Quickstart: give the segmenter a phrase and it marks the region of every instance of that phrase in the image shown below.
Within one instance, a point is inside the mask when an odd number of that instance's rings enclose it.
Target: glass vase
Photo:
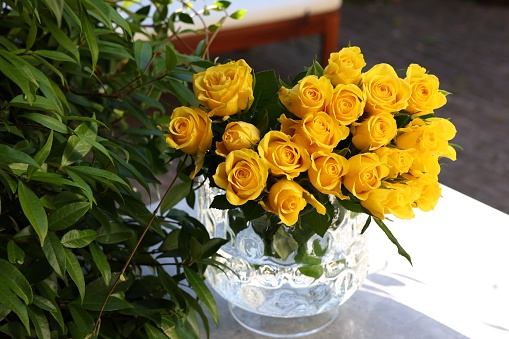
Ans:
[[[232,225],[232,210],[223,210],[208,208],[215,196],[225,192],[205,184],[198,191],[198,216],[212,236],[231,240],[218,251],[217,260],[225,265],[227,269],[210,266],[206,272],[206,278],[211,287],[229,303],[230,312],[241,325],[254,332],[267,336],[283,338],[294,338],[311,334],[320,331],[336,319],[340,306],[362,285],[368,271],[367,232],[360,234],[368,215],[347,211],[339,203],[334,203],[335,215],[331,225],[323,237],[313,234],[283,259],[280,255],[275,255],[271,244],[261,237],[259,231],[268,218],[256,219],[245,224],[240,231],[238,225]],[[296,237],[295,232],[299,232],[298,225],[289,227],[282,225],[285,236]]]

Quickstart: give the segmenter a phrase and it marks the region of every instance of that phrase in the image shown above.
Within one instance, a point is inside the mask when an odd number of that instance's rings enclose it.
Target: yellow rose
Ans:
[[[282,132],[276,131],[269,131],[262,139],[258,147],[258,152],[262,158],[267,160],[271,173],[276,176],[286,175],[287,180],[297,177],[301,173],[307,170],[311,163],[309,154],[306,149],[292,141],[290,136]]]
[[[349,128],[340,124],[326,113],[321,111],[314,113],[310,113],[304,116],[302,120],[295,120],[287,118],[284,114],[280,117],[281,127],[282,132],[292,136],[292,140],[306,148],[310,154],[322,150],[329,153],[337,146],[340,141],[345,139],[349,134]]]
[[[396,148],[390,147],[381,147],[374,152],[378,155],[381,162],[386,163],[390,170],[389,177],[394,178],[398,177],[400,174],[407,173],[412,165],[414,160],[413,154],[416,150],[401,150]]]
[[[374,66],[364,74],[363,85],[367,94],[365,111],[371,114],[376,114],[384,112],[393,113],[405,109],[408,105],[408,101],[411,95],[411,86],[405,81],[399,77],[393,67],[388,64],[383,63]]]
[[[281,86],[278,94],[281,102],[290,112],[300,118],[304,117],[307,113],[311,113],[320,111],[324,111],[327,104],[330,99],[333,89],[332,85],[328,79],[324,77],[319,78],[315,75],[311,75],[303,77],[291,90]]]
[[[192,179],[199,171],[203,165],[205,153],[211,147],[213,135],[212,132],[212,124],[211,120],[206,113],[199,108],[195,107],[178,107],[173,110],[169,126],[169,134],[165,134],[165,140],[170,147],[181,150],[185,153],[193,156],[195,165],[195,169],[190,175]]]
[[[365,208],[369,210],[374,216],[382,220],[386,219],[385,218],[385,206],[384,202],[389,194],[389,190],[384,188],[377,188],[367,192],[366,199],[361,201],[361,205]]]
[[[270,189],[267,203],[263,202],[260,202],[261,206],[267,211],[273,213],[278,214],[282,222],[287,226],[291,226],[297,223],[299,214],[304,208],[309,203],[316,208],[317,212],[323,215],[326,211],[325,207],[317,201],[315,197],[303,188],[297,183],[293,181],[285,179],[281,179],[273,185]]]
[[[249,109],[254,100],[253,91],[253,77],[251,73],[252,69],[243,59],[236,61],[232,61],[225,64],[210,67],[204,71],[193,75],[193,91],[199,103],[210,109],[209,116],[228,116],[233,115],[242,110]]]
[[[232,151],[246,148],[250,148],[254,145],[258,144],[260,140],[260,133],[258,129],[252,124],[240,121],[235,122],[231,122],[227,125],[223,134],[221,142],[216,142],[216,153],[221,156],[226,157],[228,153]]]
[[[416,186],[420,189],[420,193],[419,197],[415,201],[415,205],[421,210],[426,212],[430,211],[434,209],[441,195],[442,190],[438,181],[438,178],[429,174],[425,174],[417,178],[410,175],[405,175],[405,178],[409,179],[407,183],[410,186]]]
[[[372,153],[360,153],[348,159],[349,166],[349,170],[344,177],[343,182],[344,186],[355,196],[361,200],[365,200],[367,197],[369,192],[380,187],[382,179],[388,176],[389,172],[389,168],[385,164],[381,162],[376,154]]]
[[[413,205],[415,201],[419,196],[421,191],[421,187],[416,187],[404,184],[405,183],[385,183],[384,181],[384,186],[389,190],[389,194],[383,203],[385,206],[385,214],[391,214],[395,216],[400,219],[406,219],[406,220],[414,218],[415,214],[413,210]]]
[[[335,53],[331,53],[327,65],[324,70],[324,76],[331,80],[332,84],[335,86],[339,84],[358,84],[361,78],[361,73],[362,69],[366,64],[362,53],[359,47],[353,46],[355,47],[346,47]]]
[[[401,219],[411,219],[415,217],[415,214],[413,210],[413,203],[419,196],[421,187],[411,186],[401,183],[395,183],[383,182],[383,188],[379,188],[370,192],[367,199],[361,202],[361,204],[376,216],[381,219],[384,219],[384,215],[391,214]]]
[[[426,69],[416,64],[411,64],[407,69],[405,81],[406,81],[412,86],[412,93],[408,103],[407,111],[415,116],[419,116],[433,113],[435,109],[439,108],[445,105],[447,101],[445,94],[439,90],[439,79],[434,75],[427,74]]]
[[[223,163],[219,164],[213,177],[214,181],[218,186],[226,191],[226,197],[229,202],[234,205],[242,205],[249,200],[254,200],[259,197],[266,185],[268,174],[268,166],[265,160],[259,157],[257,153],[250,149],[242,149],[230,152]]]
[[[365,105],[365,97],[361,89],[356,85],[351,84],[345,85],[340,84],[335,87],[332,93],[331,100],[327,105],[326,112],[337,120],[343,125],[349,125],[358,119],[363,114]]]
[[[326,153],[322,151],[319,151],[312,154],[311,159],[311,166],[308,171],[308,175],[311,183],[319,192],[326,194],[332,194],[341,199],[348,199],[350,198],[342,194],[341,189],[343,176],[348,172],[349,166],[348,160],[342,156],[334,153]]]
[[[437,179],[441,169],[439,161],[439,156],[434,155],[429,152],[414,152],[413,155],[414,160],[408,172],[415,177],[419,177],[426,174],[436,178]]]
[[[374,150],[390,143],[392,139],[396,136],[398,130],[396,121],[392,114],[385,112],[375,115],[371,115],[366,119],[359,123],[354,122],[351,126],[352,135],[353,135],[352,141],[356,148],[360,150]]]
[[[415,148],[418,152],[428,152],[434,155],[446,157],[452,160],[456,160],[456,150],[447,142],[455,137],[456,131],[455,126],[448,120],[440,118],[431,118],[424,120],[417,118],[410,122],[407,126],[400,128],[400,132],[395,141],[398,148],[405,149]]]

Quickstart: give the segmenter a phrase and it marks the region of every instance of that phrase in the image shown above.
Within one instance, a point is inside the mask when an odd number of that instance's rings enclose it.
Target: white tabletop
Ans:
[[[434,211],[417,214],[416,218],[409,221],[394,220],[386,223],[402,245],[412,257],[413,266],[397,254],[396,248],[374,223],[370,226],[370,242],[371,270],[365,283],[359,291],[341,307],[339,317],[328,327],[319,333],[305,337],[310,339],[329,338],[498,338],[509,338],[509,276],[508,272],[509,250],[509,216],[443,185],[442,197]],[[227,303],[216,295],[221,317],[220,327],[211,329],[211,339],[236,338],[266,338],[245,329],[234,321],[228,310]]]

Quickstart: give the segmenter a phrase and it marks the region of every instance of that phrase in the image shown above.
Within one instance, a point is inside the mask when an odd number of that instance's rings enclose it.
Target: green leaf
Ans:
[[[315,75],[319,77],[321,77],[323,74],[323,69],[321,65],[315,60],[314,59],[313,64],[307,71],[306,75]]]
[[[138,67],[143,73],[149,64],[152,58],[152,47],[150,43],[146,41],[140,40],[136,40],[133,47],[135,60]]]
[[[113,28],[111,20],[111,12],[112,14],[111,8],[108,4],[107,2],[100,0],[84,0],[83,3],[87,4],[89,8],[101,18],[102,18],[102,22],[106,25],[112,30],[113,30]]]
[[[30,80],[21,70],[16,67],[6,60],[0,55],[0,72],[4,74],[7,78],[14,82],[22,91],[26,98],[29,104],[36,100],[36,89],[38,88],[38,84],[33,84]]]
[[[50,32],[60,46],[69,52],[77,63],[80,64],[80,56],[77,44],[72,41],[61,29],[54,24],[52,20],[46,17],[45,23]]]
[[[370,215],[369,215],[361,231],[361,234],[365,234],[364,233],[368,228],[371,222],[372,218]]]
[[[285,232],[283,227],[279,227],[273,237],[273,245],[274,251],[282,258],[280,259],[286,260],[289,255],[296,250],[299,246],[296,240],[289,235]]]
[[[70,57],[66,54],[58,51],[48,50],[38,50],[33,53],[35,54],[45,58],[57,61],[67,62],[76,63],[76,62],[77,61]]]
[[[8,164],[13,163],[22,163],[31,165],[40,168],[40,166],[37,162],[24,152],[16,150],[4,144],[0,144],[0,150],[1,158],[0,163],[4,163]]]
[[[407,259],[412,266],[411,256],[410,258],[410,256],[401,246],[395,237],[381,219],[374,217],[373,218],[377,224],[397,248],[398,249],[398,253]]]
[[[14,292],[17,296],[18,295],[27,305],[33,302],[33,292],[31,287],[29,283],[25,277],[14,265],[9,262],[5,260],[0,258],[0,273],[1,271],[3,276],[1,285],[4,285]]]
[[[170,190],[161,204],[160,213],[165,213],[188,195],[190,191],[192,186],[192,182],[183,182],[173,186]]]
[[[49,229],[55,231],[62,230],[67,228],[73,225],[91,208],[90,203],[86,202],[75,202],[63,206],[53,212],[48,219]]]
[[[92,190],[88,184],[77,174],[73,172],[72,172],[71,168],[67,168],[67,173],[72,180],[79,186],[87,198],[90,204],[90,205],[95,202],[95,199]]]
[[[6,284],[0,284],[0,303],[17,314],[23,324],[29,333],[30,332],[30,328],[28,312],[26,305],[21,302],[13,292],[8,288]]]
[[[172,71],[176,66],[178,61],[176,53],[174,49],[171,45],[167,45],[165,46],[166,52],[165,58],[166,66],[166,70],[168,73]]]
[[[177,283],[163,268],[159,267],[158,266],[157,270],[159,281],[164,290],[166,291],[173,301],[175,301],[181,309],[187,309],[187,304],[183,294],[184,293],[179,287]]]
[[[75,283],[78,289],[81,298],[81,302],[83,302],[85,295],[85,281],[82,269],[80,263],[73,252],[67,249],[64,249],[66,262],[66,268],[71,278]]]
[[[36,334],[38,338],[51,338],[50,331],[50,327],[48,321],[44,312],[37,307],[33,306],[28,308],[28,313],[29,317],[34,325]]]
[[[41,166],[43,165],[47,158],[50,153],[53,141],[53,131],[50,131],[50,133],[46,142],[43,147],[39,150],[37,154],[35,155],[34,160]],[[29,166],[28,170],[27,171],[27,176],[30,178],[32,175],[37,169],[37,168],[33,166]]]
[[[122,242],[130,239],[136,235],[133,229],[127,228],[123,225],[113,222],[108,226],[111,226],[109,230],[104,227],[100,228],[98,232],[97,242],[103,244],[114,244]]]
[[[73,165],[72,170],[86,175],[89,176],[102,178],[108,180],[117,182],[127,187],[129,187],[129,186],[125,181],[115,174],[109,171],[93,167],[83,166],[74,166]]]
[[[90,20],[88,13],[85,11],[83,11],[80,18],[82,23],[85,36],[90,52],[92,61],[92,71],[95,71],[96,66],[99,55],[99,50],[97,41],[96,34]]]
[[[314,208],[307,213],[303,215],[300,219],[302,224],[308,226],[317,234],[322,238],[326,232],[331,225],[334,214],[334,207],[329,203],[322,204],[326,207],[326,214],[323,215],[318,213]]]
[[[133,306],[128,302],[124,299],[115,296],[111,296],[108,300],[105,307],[104,311],[113,311],[132,308]],[[100,311],[106,297],[97,295],[98,296],[90,296],[86,295],[86,297],[82,305],[83,309],[91,311]]]
[[[34,300],[33,304],[40,308],[49,312],[58,323],[63,331],[65,327],[65,326],[62,314],[59,308],[52,302],[44,297],[41,296],[36,294],[35,296],[34,294]]]
[[[61,110],[57,104],[51,100],[45,97],[37,95],[35,96],[35,100],[31,101],[26,100],[23,95],[18,95],[10,101],[9,105],[13,106],[32,110],[49,111],[56,112],[61,114]]]
[[[64,4],[64,0],[42,0],[51,11],[55,17],[58,26],[60,27],[63,14]]]
[[[213,296],[208,288],[205,284],[203,280],[198,274],[188,267],[184,267],[184,272],[187,280],[194,291],[198,297],[203,303],[208,310],[214,321],[217,327],[219,324],[219,314],[218,309]]]
[[[23,264],[25,257],[25,253],[13,240],[9,240],[8,244],[7,245],[7,250],[9,262],[19,265]]]
[[[23,212],[38,235],[40,240],[40,244],[44,244],[45,240],[48,230],[48,222],[46,213],[43,206],[41,202],[37,196],[30,188],[20,181],[18,184],[18,193],[19,199]]]
[[[230,18],[237,19],[237,20],[242,19],[245,15],[247,11],[248,10],[243,9],[239,9],[241,10],[238,10],[232,14],[231,13]]]
[[[73,135],[68,138],[66,146],[63,153],[61,162],[62,166],[66,166],[70,165],[76,161],[81,159],[87,155],[90,151],[92,147],[91,144],[83,140],[76,135]]]
[[[301,273],[305,275],[313,278],[318,279],[322,276],[323,272],[323,267],[320,265],[315,265],[311,266],[304,266],[297,269],[301,272]]]
[[[38,113],[26,113],[18,115],[18,117],[28,119],[38,123],[50,129],[63,134],[69,133],[68,132],[67,126],[60,121],[50,116],[44,114]]]
[[[202,320],[204,328],[206,332],[207,338],[210,336],[210,327],[208,318],[205,314],[201,306],[196,299],[189,294],[184,291],[182,291],[182,293],[190,307],[196,311],[200,316]]]
[[[35,16],[33,16],[31,21],[29,31],[27,36],[25,48],[29,51],[32,47],[35,41],[37,34],[37,21]]]
[[[5,181],[7,185],[12,193],[15,193],[17,189],[17,181],[14,180],[11,176],[1,169],[0,170],[0,175]]]
[[[70,248],[82,248],[87,246],[93,241],[97,238],[97,232],[92,229],[87,229],[83,230],[73,229],[68,232],[62,237],[61,242],[65,247]]]
[[[86,338],[87,336],[92,330],[95,324],[94,319],[90,314],[90,313],[75,303],[69,303],[68,306],[72,317],[82,338]]]
[[[63,245],[61,244],[60,240],[54,232],[49,232],[46,240],[43,246],[43,251],[50,265],[54,269],[58,276],[64,279],[66,270],[66,257]]]
[[[106,256],[95,242],[93,242],[89,244],[89,246],[90,252],[95,263],[97,267],[97,268],[103,277],[106,285],[109,285],[111,278],[111,269],[107,259]]]
[[[227,199],[225,194],[221,195],[216,195],[213,200],[210,206],[208,207],[212,208],[224,210],[228,210],[233,209],[237,206],[231,204]]]
[[[149,323],[148,322],[144,324],[144,328],[148,339],[168,339],[168,337],[162,329],[159,329],[153,326]],[[169,338],[177,338],[172,336],[172,337]]]
[[[199,106],[199,104],[193,92],[185,85],[181,81],[174,78],[169,77],[165,79],[167,79],[170,86],[173,92],[182,105]]]
[[[203,249],[202,258],[206,258],[210,257],[216,253],[221,247],[227,243],[228,243],[228,240],[220,238],[212,238],[202,244]]]

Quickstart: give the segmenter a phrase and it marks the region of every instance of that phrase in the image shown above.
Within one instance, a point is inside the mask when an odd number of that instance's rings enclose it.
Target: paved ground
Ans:
[[[361,47],[369,67],[376,63],[385,62],[392,64],[396,69],[404,69],[411,63],[419,63],[441,79],[441,88],[453,93],[448,99],[448,104],[436,112],[438,116],[450,118],[459,130],[454,142],[462,146],[465,151],[459,151],[457,162],[447,161],[440,176],[442,183],[500,210],[509,213],[509,18],[509,6],[480,4],[480,1],[456,0],[429,0],[369,1],[351,0],[345,2],[342,8],[340,47],[346,46],[348,42]],[[256,71],[273,68],[284,77],[295,75],[312,60],[319,50],[320,42],[317,37],[309,37],[260,47],[249,51],[229,54],[233,58],[244,58]]]

